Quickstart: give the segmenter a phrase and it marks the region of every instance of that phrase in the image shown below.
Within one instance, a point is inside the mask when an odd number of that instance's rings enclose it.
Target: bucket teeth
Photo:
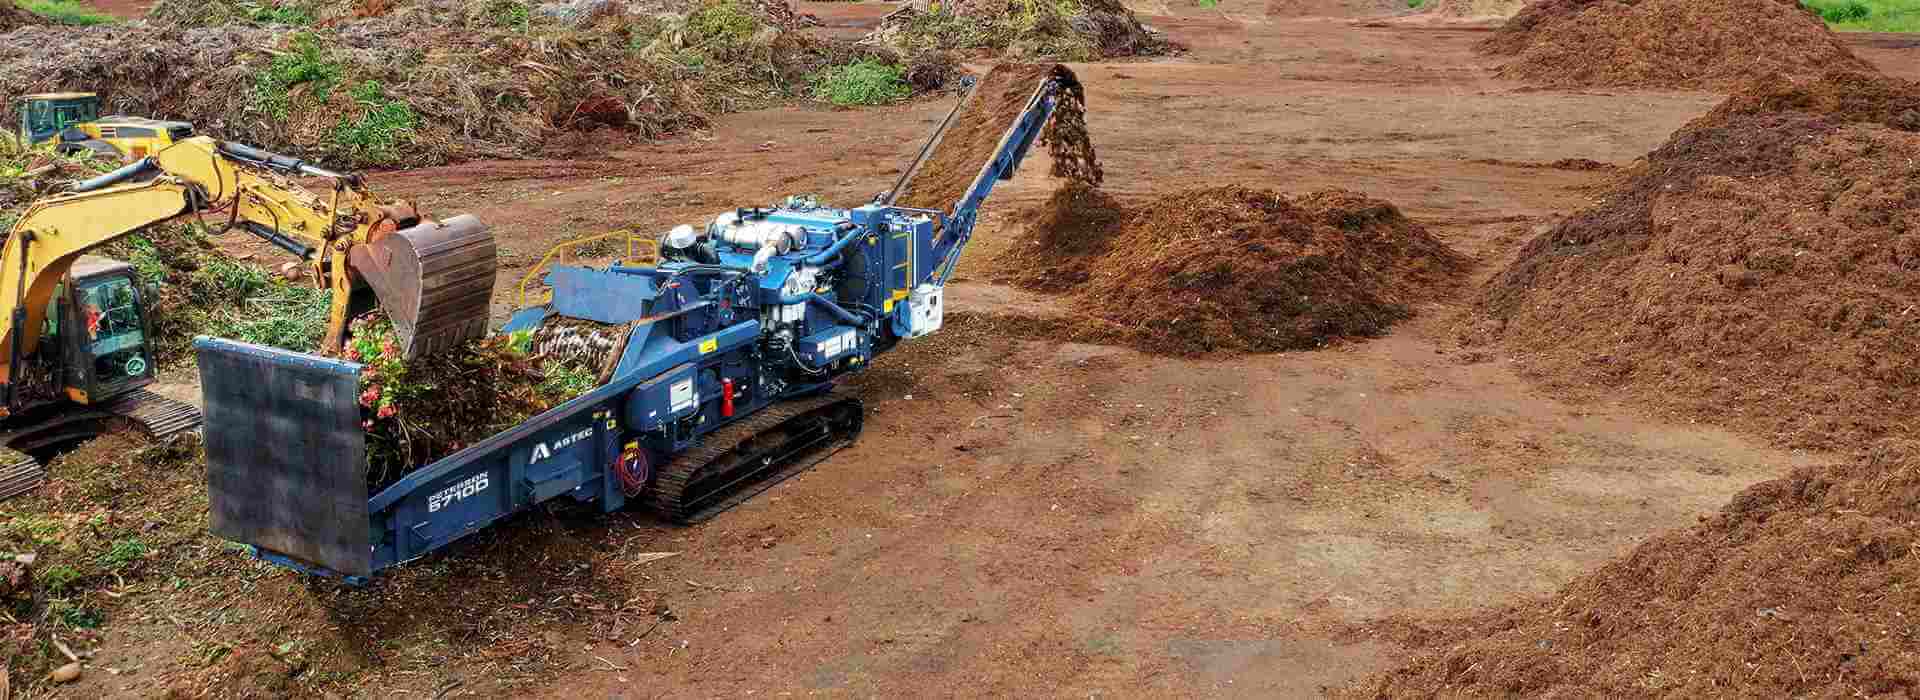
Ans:
[[[449,349],[485,335],[497,266],[497,247],[491,231],[475,217],[464,215],[437,222],[429,221],[379,237],[368,244],[355,246],[349,255],[355,272],[371,286],[393,323],[405,355],[408,359]]]

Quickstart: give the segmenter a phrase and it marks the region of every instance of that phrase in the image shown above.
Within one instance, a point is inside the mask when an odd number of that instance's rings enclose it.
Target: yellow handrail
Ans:
[[[540,278],[546,270],[566,253],[573,251],[585,245],[616,237],[625,237],[626,254],[620,261],[629,264],[652,264],[658,261],[658,239],[632,230],[621,230],[563,242],[553,247],[546,254],[518,283],[516,308],[527,308],[528,286],[535,280]],[[548,289],[542,303],[550,303],[552,291]],[[642,249],[647,257],[641,258]]]

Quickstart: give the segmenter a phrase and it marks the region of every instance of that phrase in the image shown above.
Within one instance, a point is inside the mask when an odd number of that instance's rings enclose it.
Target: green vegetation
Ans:
[[[732,47],[746,43],[758,29],[759,23],[751,14],[737,6],[730,0],[722,0],[705,6],[688,17],[685,26],[688,42],[699,49],[720,46]]]
[[[9,520],[4,529],[8,540],[21,542],[35,546],[45,546],[56,543],[63,527],[58,520],[28,516],[20,516]]]
[[[342,67],[340,63],[331,59],[317,36],[309,32],[302,32],[292,37],[290,50],[274,58],[263,72],[257,75],[253,92],[255,107],[280,120],[286,120],[291,114],[291,91],[295,86],[308,85],[313,95],[324,100],[341,79]]]
[[[1835,30],[1846,31],[1902,32],[1920,32],[1920,0],[1802,0],[1804,5],[1817,13]]]
[[[250,8],[249,17],[252,21],[267,24],[276,24],[294,26],[310,26],[316,21],[311,8],[301,4],[286,4],[269,2]]]
[[[547,362],[542,368],[543,378],[539,388],[542,394],[557,396],[578,396],[594,389],[598,384],[596,375],[590,369],[561,362]]]
[[[678,66],[704,73],[714,58],[744,55],[749,47],[751,38],[761,25],[755,17],[729,0],[722,0],[705,5],[685,18],[680,34],[683,46],[662,56]],[[644,35],[636,34],[631,40],[635,49],[643,48],[652,42],[652,38],[644,39],[648,44],[641,44]]]
[[[397,148],[412,138],[417,124],[416,115],[408,104],[388,97],[381,82],[368,80],[353,88],[351,94],[358,106],[365,111],[356,118],[343,116],[332,135],[332,141],[348,153],[349,157],[356,162],[384,162],[398,157]]]
[[[527,355],[531,353],[533,338],[533,332],[522,330],[511,332],[508,337],[507,346],[508,351],[520,355]]]
[[[235,262],[219,256],[212,256],[192,274],[190,284],[200,296],[227,301],[210,303],[204,308],[215,309],[202,332],[251,343],[309,352],[318,348],[327,324],[330,310],[330,291],[291,284],[256,267]]]
[[[1198,6],[1204,9],[1214,9],[1218,4],[1218,0],[1196,0]]]
[[[117,21],[114,17],[99,12],[79,0],[17,0],[16,6],[48,20],[59,24],[79,26],[87,26],[113,23]]]
[[[66,627],[76,629],[91,629],[98,628],[105,620],[104,615],[98,611],[72,602],[65,599],[51,599],[49,603],[49,611],[52,617],[59,620]]]
[[[1406,0],[1407,6],[1411,9],[1417,9],[1423,6],[1425,0]]]
[[[38,578],[43,587],[50,593],[56,595],[64,594],[82,577],[81,573],[73,567],[63,564],[56,564],[48,567],[38,573]]]
[[[131,537],[114,541],[108,550],[99,556],[98,563],[102,568],[112,571],[121,570],[145,557],[148,552],[147,545],[137,537]]]
[[[149,285],[156,285],[165,281],[167,270],[166,265],[154,243],[144,236],[134,235],[124,240],[125,255],[121,258],[133,266],[140,281]]]
[[[811,82],[814,96],[840,106],[889,104],[909,97],[913,90],[905,81],[903,68],[868,58],[855,63],[827,68],[814,76]]]
[[[488,23],[499,28],[522,32],[528,31],[531,25],[532,16],[531,9],[527,3],[516,0],[496,0],[485,7],[485,18]]]

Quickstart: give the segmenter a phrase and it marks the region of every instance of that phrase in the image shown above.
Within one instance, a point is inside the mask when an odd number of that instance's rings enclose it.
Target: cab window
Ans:
[[[84,326],[83,344],[94,359],[96,380],[108,383],[117,379],[143,376],[147,370],[144,329],[140,313],[138,296],[129,277],[116,277],[83,284],[79,290],[77,321]]]
[[[88,102],[60,105],[55,108],[56,114],[57,128],[64,128],[74,124],[95,120],[97,116],[93,103]]]
[[[65,298],[65,283],[58,283],[48,305],[44,318],[43,336],[50,338],[58,338],[60,331],[59,304],[60,300]]]
[[[31,131],[38,132],[50,131],[55,129],[53,110],[49,103],[42,101],[35,101],[28,108],[28,126]]]

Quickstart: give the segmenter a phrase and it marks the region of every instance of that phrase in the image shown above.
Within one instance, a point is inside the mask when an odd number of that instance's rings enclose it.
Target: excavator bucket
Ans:
[[[497,247],[491,231],[473,216],[461,215],[442,221],[422,221],[419,225],[378,236],[371,243],[355,246],[349,253],[354,272],[369,284],[391,319],[407,359],[442,351],[486,334],[497,263]]]

